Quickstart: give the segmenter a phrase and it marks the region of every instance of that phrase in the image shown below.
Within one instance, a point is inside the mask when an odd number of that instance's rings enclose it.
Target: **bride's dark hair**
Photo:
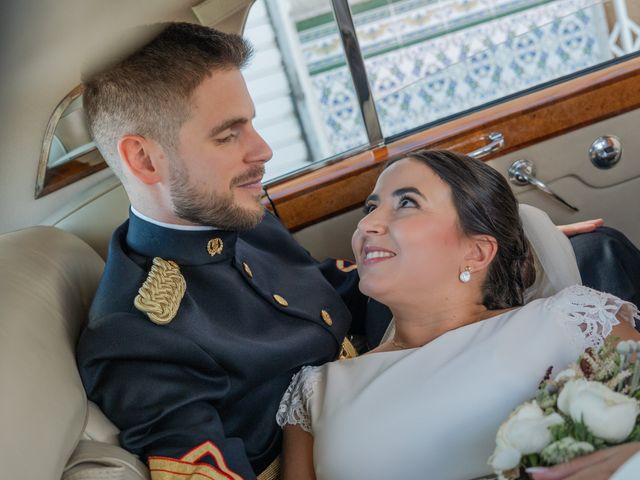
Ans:
[[[457,213],[461,230],[467,236],[479,234],[488,235],[496,239],[498,247],[496,255],[489,267],[487,276],[482,287],[483,303],[488,309],[498,309],[519,306],[524,303],[524,291],[535,281],[535,270],[529,242],[525,236],[519,214],[517,202],[505,179],[495,170],[483,162],[461,154],[443,150],[418,150],[402,158],[411,158],[422,162],[437,174],[451,189],[453,203]],[[401,159],[388,162],[385,168]]]

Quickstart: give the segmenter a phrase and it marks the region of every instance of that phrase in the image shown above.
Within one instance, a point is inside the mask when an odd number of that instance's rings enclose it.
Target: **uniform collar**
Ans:
[[[177,230],[192,231],[205,231],[216,230],[217,228],[212,226],[202,225],[189,225],[175,224],[163,222],[154,219],[145,215],[137,210],[131,205],[130,210],[132,214],[150,223],[163,227]]]
[[[160,257],[166,260],[172,260],[181,265],[195,265],[220,262],[235,257],[235,246],[238,236],[237,232],[216,229],[200,230],[181,230],[152,223],[130,212],[126,241],[129,247],[137,253],[149,257]]]

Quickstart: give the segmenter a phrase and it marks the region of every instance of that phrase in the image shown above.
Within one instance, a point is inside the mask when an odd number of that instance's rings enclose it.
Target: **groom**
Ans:
[[[274,415],[292,376],[302,365],[321,364],[352,352],[347,334],[365,334],[370,345],[377,344],[389,320],[388,310],[364,298],[357,290],[358,278],[353,266],[341,262],[315,263],[273,215],[264,212],[261,202],[264,165],[271,157],[271,149],[253,128],[254,107],[240,70],[248,60],[250,48],[242,38],[197,25],[178,23],[169,25],[155,39],[124,60],[85,81],[84,105],[93,137],[110,167],[122,182],[132,204],[129,219],[114,232],[105,270],[77,350],[80,373],[89,396],[121,430],[120,444],[147,460],[153,479],[239,478],[276,478],[282,437]],[[588,255],[598,255],[600,244],[591,244]]]

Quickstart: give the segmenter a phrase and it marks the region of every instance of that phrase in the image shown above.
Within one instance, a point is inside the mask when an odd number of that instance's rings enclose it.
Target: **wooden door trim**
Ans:
[[[481,110],[393,141],[383,146],[362,152],[332,164],[291,179],[287,179],[268,186],[267,193],[280,218],[289,229],[293,231],[351,209],[361,204],[370,192],[380,170],[386,161],[420,148],[447,148],[467,153],[485,143],[490,132],[499,131],[505,135],[505,146],[497,152],[484,158],[490,159],[640,107],[640,57],[636,57],[576,78]]]

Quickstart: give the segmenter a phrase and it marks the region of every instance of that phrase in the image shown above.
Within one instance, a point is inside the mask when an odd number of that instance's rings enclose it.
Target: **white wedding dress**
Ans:
[[[465,480],[491,473],[487,461],[494,449],[497,429],[515,407],[535,396],[538,385],[551,365],[556,373],[576,359],[587,346],[598,347],[617,323],[616,314],[632,324],[639,311],[636,307],[615,297],[580,286],[572,286],[549,298],[536,300],[522,307],[491,318],[450,331],[420,348],[367,354],[351,360],[336,361],[317,367],[304,367],[294,378],[281,403],[277,418],[278,424],[297,424],[314,435],[314,466],[318,480],[377,479],[404,479]]]

